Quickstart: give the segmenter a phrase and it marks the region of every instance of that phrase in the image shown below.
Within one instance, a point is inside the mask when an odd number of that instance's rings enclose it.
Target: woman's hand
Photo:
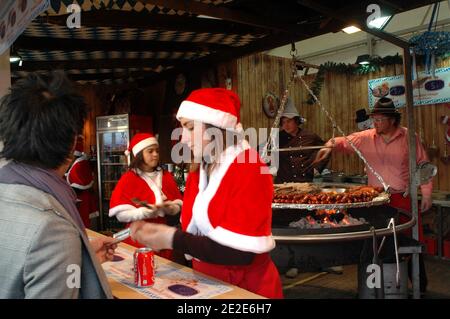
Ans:
[[[172,216],[177,214],[181,211],[181,207],[182,203],[181,200],[172,201],[168,200],[161,204],[156,206],[159,212],[159,213],[161,217],[161,212],[163,216],[166,215]]]
[[[115,240],[114,238],[108,237],[99,237],[91,240],[90,239],[90,243],[96,255],[98,260],[101,264],[108,261],[112,261],[117,244],[112,244]]]
[[[140,221],[137,222],[133,222],[130,227],[132,240],[133,239],[141,244],[151,248],[156,251],[159,251],[165,249],[172,249],[173,239],[174,235],[177,229],[163,224],[158,224]]]

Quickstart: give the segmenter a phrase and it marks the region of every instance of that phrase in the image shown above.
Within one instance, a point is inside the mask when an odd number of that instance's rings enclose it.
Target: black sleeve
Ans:
[[[177,229],[173,239],[173,249],[189,255],[205,262],[224,265],[249,265],[253,261],[254,253],[250,252],[246,252],[225,246],[220,244],[205,236],[201,236],[193,235]]]

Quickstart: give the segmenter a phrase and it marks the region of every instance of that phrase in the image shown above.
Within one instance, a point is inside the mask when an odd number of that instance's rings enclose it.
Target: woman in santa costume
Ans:
[[[206,88],[192,92],[188,98],[182,102],[177,114],[177,118],[183,126],[182,142],[186,143],[192,151],[197,168],[188,175],[181,218],[182,230],[164,225],[136,222],[131,225],[132,237],[139,242],[156,250],[165,249],[174,249],[192,258],[193,269],[269,298],[282,298],[282,288],[278,272],[268,253],[276,246],[271,231],[273,183],[267,167],[261,160],[255,150],[251,149],[243,138],[243,131],[239,121],[240,102],[238,96],[231,91],[218,88]]]
[[[66,179],[68,183],[75,191],[77,195],[77,207],[85,227],[90,228],[91,224],[91,220],[99,216],[97,201],[96,197],[92,191],[92,187],[94,183],[94,177],[88,157],[84,152],[83,138],[79,135],[74,152],[75,159],[73,163],[66,174]]]
[[[120,222],[129,223],[135,221],[143,220],[147,222],[162,224],[166,224],[166,219],[165,215],[175,215],[180,212],[182,204],[182,197],[173,176],[168,172],[161,169],[159,165],[159,145],[157,140],[152,134],[146,133],[138,133],[132,139],[126,155],[133,154],[133,158],[130,164],[130,169],[121,177],[112,194],[110,202],[109,217],[115,216]],[[169,250],[164,252],[160,252],[160,256],[170,259],[172,254]],[[137,247],[143,247],[130,239],[127,243],[131,244]],[[143,207],[139,202],[148,204]]]

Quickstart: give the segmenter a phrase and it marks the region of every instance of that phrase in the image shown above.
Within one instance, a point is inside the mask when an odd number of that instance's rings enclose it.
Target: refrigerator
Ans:
[[[120,115],[102,116],[96,117],[96,125],[97,131],[96,135],[97,151],[97,166],[98,184],[99,204],[100,218],[99,222],[100,230],[116,232],[124,227],[124,224],[117,221],[116,217],[110,218],[108,215],[111,195],[117,183],[122,175],[127,171],[130,158],[124,154],[133,135],[139,132],[152,132],[152,117],[144,116],[136,116],[125,114]]]

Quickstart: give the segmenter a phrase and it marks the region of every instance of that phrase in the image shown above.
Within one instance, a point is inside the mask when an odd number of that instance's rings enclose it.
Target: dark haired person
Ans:
[[[87,108],[83,98],[74,92],[71,85],[62,73],[54,73],[51,79],[45,80],[35,74],[30,74],[27,78],[17,81],[0,103],[0,139],[4,144],[0,157],[9,162],[0,168],[0,240],[2,249],[0,251],[0,298],[112,298],[107,280],[100,263],[112,259],[115,245],[111,245],[112,238],[98,239],[89,241],[76,206],[76,195],[64,179],[64,174],[71,163],[77,136],[81,133],[87,113]]]
[[[300,125],[304,123],[305,119],[299,114],[291,98],[288,98],[285,109],[281,116],[280,123],[279,144],[279,148],[294,148],[304,146],[321,146],[325,142],[316,134],[300,127]],[[312,182],[314,177],[314,169],[311,165],[315,158],[318,150],[309,150],[301,151],[297,150],[292,152],[288,151],[279,152],[279,167],[274,182],[278,184],[282,183],[295,182],[301,183],[306,182]],[[276,212],[273,216],[273,225],[286,225],[293,221],[298,219],[298,212],[290,209],[283,209]],[[286,271],[285,275],[292,278],[298,276],[298,269],[293,265],[289,265],[289,269]],[[316,169],[320,172],[325,168],[328,162],[326,157]],[[274,260],[278,263],[278,257]],[[277,249],[273,255],[276,255]]]
[[[109,217],[115,216],[120,222],[128,223],[140,220],[145,220],[150,222],[166,224],[166,219],[165,215],[175,215],[180,212],[182,204],[182,196],[171,173],[163,170],[159,165],[159,145],[157,140],[152,134],[146,133],[138,133],[132,139],[127,154],[133,153],[133,159],[130,164],[130,169],[121,177],[112,194],[110,204]],[[142,201],[154,206],[154,208],[145,207],[136,203],[135,199]],[[161,257],[171,258],[171,252],[168,251],[159,253]],[[138,247],[142,247],[138,243],[128,240],[127,242]]]
[[[291,99],[289,97],[285,109],[281,116],[280,125],[281,129],[279,135],[279,148],[293,148],[303,146],[321,146],[325,142],[316,134],[302,128],[300,126],[305,120],[300,116]],[[306,151],[279,152],[279,166],[275,180],[275,183],[294,182],[312,182],[314,175],[314,169],[311,165],[315,158],[318,150],[304,150]],[[328,162],[328,158],[324,158],[319,165],[316,165],[316,169],[320,172],[324,169]]]
[[[404,211],[411,212],[411,201],[408,194],[409,180],[409,159],[408,136],[407,128],[400,126],[401,115],[397,110],[392,100],[385,97],[378,100],[370,114],[375,128],[359,132],[354,133],[348,136],[349,140],[357,147],[376,172],[380,174],[385,182],[390,186],[390,190],[391,196],[389,205],[393,207]],[[326,146],[334,147],[321,149],[317,155],[316,162],[329,155],[333,151],[348,153],[353,153],[354,151],[344,137],[337,137],[334,144],[330,139],[326,144]],[[427,211],[432,206],[432,180],[428,183],[420,186],[422,195],[422,199],[420,209],[421,212]],[[416,135],[416,157],[417,165],[429,161],[426,152],[418,137]],[[368,184],[372,186],[382,187],[381,183],[370,170],[366,168],[368,176]],[[421,291],[425,292],[426,282],[426,278],[422,259],[421,261]],[[419,217],[419,240],[423,240],[423,231],[421,225],[421,220]]]

